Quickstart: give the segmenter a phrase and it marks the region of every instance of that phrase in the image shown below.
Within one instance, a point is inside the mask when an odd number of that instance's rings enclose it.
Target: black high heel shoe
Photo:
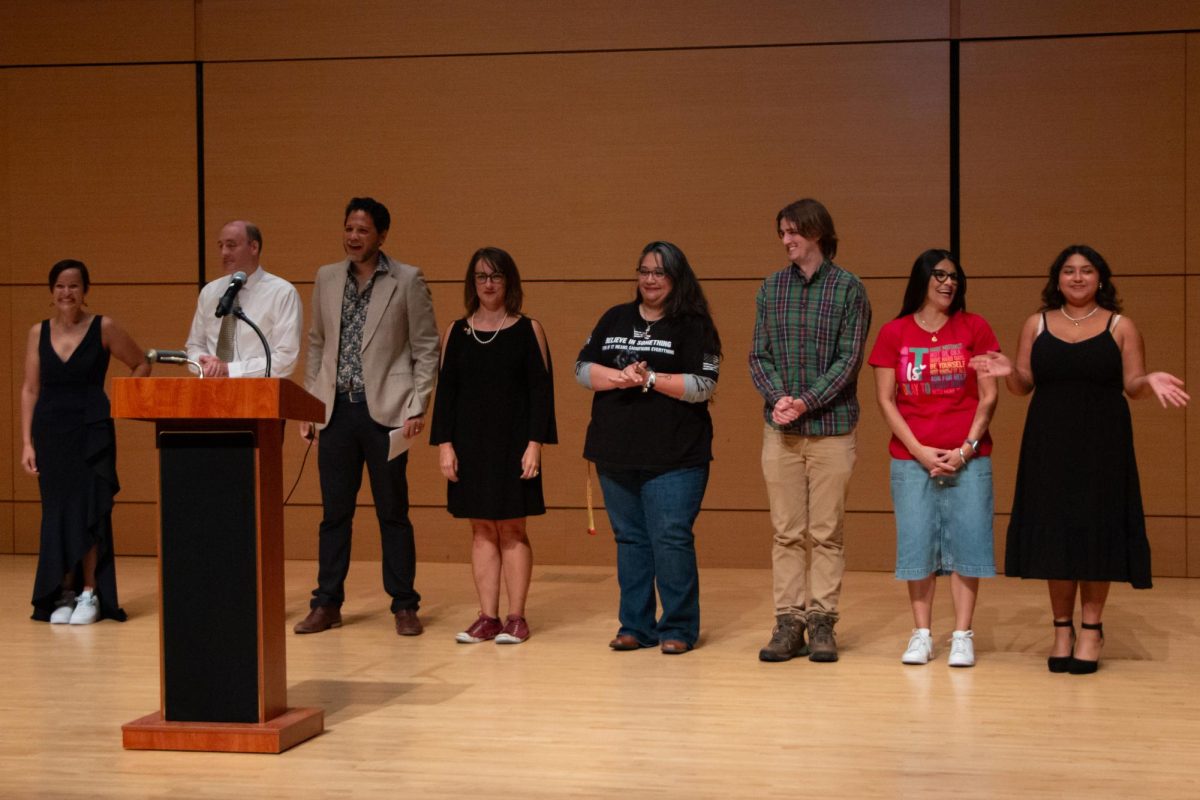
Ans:
[[[1076,637],[1076,633],[1074,627],[1072,617],[1065,620],[1053,620],[1054,627],[1069,627],[1071,630],[1071,653],[1066,656],[1051,656],[1047,658],[1047,665],[1050,672],[1055,673],[1065,673],[1069,672],[1073,661],[1073,653]]]
[[[1095,673],[1098,669],[1099,659],[1093,660],[1083,660],[1072,657],[1070,660],[1069,673],[1074,675],[1089,674]],[[1101,648],[1104,642],[1103,628],[1102,623],[1098,623],[1094,624],[1083,622],[1081,628],[1089,630],[1095,630],[1099,632]]]

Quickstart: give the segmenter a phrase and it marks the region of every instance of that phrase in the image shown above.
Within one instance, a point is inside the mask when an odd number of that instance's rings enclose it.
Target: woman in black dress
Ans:
[[[524,613],[532,566],[532,552],[525,525],[526,516],[545,514],[540,471],[542,445],[557,443],[551,359],[541,324],[521,314],[523,296],[518,270],[510,255],[497,247],[479,249],[469,260],[463,288],[467,316],[449,326],[442,337],[442,357],[430,441],[439,447],[439,465],[448,482],[448,511],[457,518],[470,518],[473,533],[472,566],[481,609],[478,618],[455,638],[462,644],[493,640],[506,644],[522,643],[530,634]],[[502,573],[508,597],[508,615],[503,623],[499,618],[499,592]]]
[[[981,376],[1005,377],[1008,389],[1019,396],[1033,392],[1023,437],[1006,552],[1006,575],[1048,580],[1056,640],[1047,664],[1051,672],[1090,673],[1097,670],[1103,639],[1102,616],[1111,581],[1128,582],[1135,588],[1151,588],[1150,562],[1129,411],[1124,395],[1135,398],[1153,393],[1164,406],[1185,406],[1189,399],[1179,378],[1164,372],[1145,372],[1143,339],[1132,321],[1122,315],[1108,264],[1093,248],[1074,244],[1061,252],[1051,267],[1041,311],[1028,319],[1022,329],[1014,363],[998,352],[977,356],[970,362]],[[1073,618],[1076,594],[1081,602],[1082,629],[1076,639]]]
[[[110,318],[93,314],[85,308],[90,279],[86,266],[78,260],[62,260],[50,270],[49,283],[56,315],[33,326],[29,333],[21,398],[23,449],[21,463],[26,472],[39,478],[42,512],[39,558],[33,596],[33,619],[54,623],[89,624],[101,618],[126,619],[117,597],[111,518],[114,496],[119,490],[116,472],[114,428],[104,384],[110,353],[129,366],[134,377],[148,375],[151,368],[134,340]]]

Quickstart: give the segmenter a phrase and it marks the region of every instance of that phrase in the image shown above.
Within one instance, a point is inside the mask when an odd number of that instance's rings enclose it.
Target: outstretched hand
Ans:
[[[1167,408],[1169,404],[1176,407],[1185,407],[1190,400],[1190,396],[1183,389],[1183,381],[1174,375],[1164,372],[1153,372],[1146,375],[1146,381],[1163,407]]]
[[[975,370],[980,377],[1001,378],[1006,377],[1014,372],[1011,360],[1001,352],[992,351],[973,356],[969,362],[969,367]]]

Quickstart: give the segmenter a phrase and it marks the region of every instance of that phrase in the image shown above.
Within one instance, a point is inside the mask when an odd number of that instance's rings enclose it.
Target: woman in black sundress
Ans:
[[[1050,672],[1095,673],[1103,643],[1102,615],[1111,581],[1128,582],[1135,588],[1151,588],[1151,570],[1129,409],[1124,395],[1135,398],[1154,394],[1164,406],[1185,406],[1189,399],[1179,378],[1167,373],[1145,371],[1143,339],[1131,320],[1122,316],[1108,264],[1093,248],[1074,244],[1062,251],[1051,267],[1040,312],[1030,317],[1022,327],[1015,363],[997,352],[976,356],[970,363],[981,376],[1005,377],[1008,389],[1019,396],[1033,392],[1026,419],[1006,551],[1006,575],[1048,580],[1056,637],[1048,662]],[[1081,602],[1082,629],[1076,640],[1073,618],[1076,594]]]
[[[442,337],[442,357],[430,439],[439,449],[439,465],[448,482],[448,510],[454,517],[470,519],[473,533],[472,566],[480,607],[478,618],[455,638],[462,644],[492,640],[505,644],[523,643],[530,634],[524,613],[530,581],[533,554],[526,532],[526,516],[545,514],[540,471],[542,445],[557,443],[550,355],[541,324],[521,314],[523,296],[518,270],[510,255],[497,247],[480,248],[469,260],[463,288],[467,316],[449,326]],[[502,574],[507,592],[508,612],[504,623],[499,619],[499,593]]]
[[[21,398],[23,448],[21,463],[26,472],[38,478],[42,504],[42,519],[38,564],[33,595],[33,619],[54,623],[89,624],[105,617],[123,621],[126,613],[118,605],[111,520],[114,495],[119,491],[116,469],[114,428],[104,384],[110,353],[129,366],[134,377],[149,375],[150,367],[137,343],[110,318],[88,312],[85,300],[91,282],[87,268],[81,261],[63,260],[55,264],[48,275],[55,315],[33,326],[29,333]]]

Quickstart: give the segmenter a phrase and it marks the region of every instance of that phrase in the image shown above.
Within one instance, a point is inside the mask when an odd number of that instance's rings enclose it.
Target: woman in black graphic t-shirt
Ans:
[[[695,645],[699,632],[698,578],[692,525],[698,513],[708,479],[713,425],[707,408],[718,377],[721,343],[701,287],[684,254],[672,243],[657,241],[644,247],[637,271],[637,297],[633,302],[612,307],[602,316],[579,355],[575,374],[580,384],[595,392],[583,456],[596,465],[617,544],[618,578],[621,591],[618,634],[609,646],[618,651],[659,645],[666,654],[685,653]],[[656,621],[656,587],[663,614]]]

